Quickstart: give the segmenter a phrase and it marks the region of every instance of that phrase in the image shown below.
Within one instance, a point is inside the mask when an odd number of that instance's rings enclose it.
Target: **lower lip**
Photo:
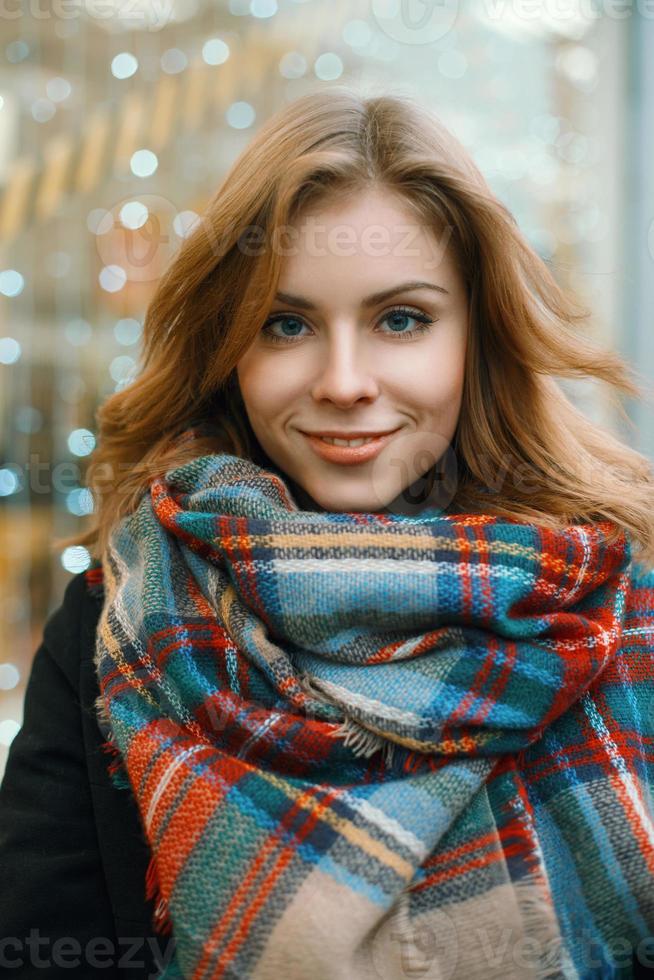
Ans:
[[[316,454],[326,461],[344,465],[356,465],[374,458],[396,433],[398,429],[359,446],[351,447],[330,444],[315,436],[303,433]]]

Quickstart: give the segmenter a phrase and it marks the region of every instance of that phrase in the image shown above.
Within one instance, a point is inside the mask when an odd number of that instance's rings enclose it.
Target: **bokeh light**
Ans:
[[[95,447],[96,442],[94,434],[89,430],[85,428],[79,428],[74,430],[69,434],[67,442],[70,451],[74,456],[83,457],[89,455]]]
[[[20,491],[23,486],[23,479],[19,469],[15,466],[4,466],[0,468],[0,497],[7,497]]]
[[[75,488],[68,493],[66,497],[66,507],[69,512],[77,516],[84,516],[93,513],[94,508],[92,492],[87,488]]]
[[[0,293],[8,297],[13,297],[19,295],[24,290],[25,282],[23,275],[15,269],[5,269],[0,272]]]
[[[5,718],[0,723],[0,745],[9,746],[20,730],[20,726],[18,722],[13,719]]]
[[[187,210],[178,213],[173,220],[173,227],[175,232],[181,239],[189,236],[200,221],[200,216],[194,211]]]
[[[46,92],[49,99],[53,102],[57,103],[66,100],[70,95],[72,91],[71,83],[66,79],[60,76],[57,76],[48,80],[46,84]]]
[[[183,71],[188,66],[188,59],[185,53],[180,48],[170,48],[163,53],[161,57],[161,69],[168,74],[175,74]]]
[[[129,52],[121,52],[114,57],[111,63],[111,74],[118,79],[125,79],[134,75],[138,68],[138,61],[136,57]]]
[[[65,570],[73,574],[77,574],[88,569],[91,563],[91,557],[88,549],[82,546],[71,546],[65,548],[61,556],[61,564]]]
[[[92,329],[90,324],[84,318],[76,317],[67,322],[64,329],[66,339],[73,347],[80,347],[88,344],[92,336]]]
[[[279,10],[276,0],[251,0],[250,7],[250,13],[255,17],[263,19],[274,16]]]
[[[18,361],[21,355],[22,351],[20,343],[14,337],[0,337],[0,364],[10,365]]]
[[[130,161],[130,167],[133,174],[140,177],[148,177],[156,172],[158,165],[158,159],[155,153],[148,149],[141,149],[134,152]]]
[[[135,370],[136,365],[134,359],[128,355],[120,355],[112,359],[109,366],[109,372],[114,381],[125,383],[129,379]]]
[[[16,429],[25,434],[31,434],[39,432],[42,428],[44,419],[43,414],[39,409],[31,405],[24,405],[17,408],[14,416]]]
[[[210,38],[203,44],[202,51],[202,57],[206,64],[211,65],[218,65],[222,64],[228,59],[230,52],[228,44],[220,38]]]
[[[127,275],[124,268],[116,264],[111,264],[102,268],[99,274],[99,282],[102,288],[107,292],[112,293],[120,291],[125,285],[127,281]]]
[[[293,51],[285,54],[281,59],[279,63],[279,70],[281,75],[288,79],[292,79],[299,78],[306,74],[308,65],[305,56],[299,52]]]
[[[4,662],[6,663],[0,663],[0,690],[4,690],[6,691],[14,689],[18,684],[20,680],[20,673],[15,664]]]
[[[314,71],[317,78],[327,81],[335,80],[343,74],[343,62],[339,55],[333,52],[327,52],[320,55],[316,60],[314,66]]]
[[[121,208],[119,214],[122,223],[127,229],[136,230],[144,225],[148,219],[149,213],[147,206],[138,200],[134,200],[126,203]]]
[[[121,318],[114,326],[114,335],[117,342],[124,346],[128,346],[137,343],[140,338],[142,330],[141,323],[137,320],[133,318]]]
[[[252,126],[256,116],[254,108],[250,103],[243,101],[239,101],[231,104],[227,110],[226,117],[228,124],[235,129],[243,129]]]
[[[56,104],[48,98],[37,98],[32,102],[31,109],[31,113],[34,120],[39,123],[49,122],[54,116],[56,112]]]

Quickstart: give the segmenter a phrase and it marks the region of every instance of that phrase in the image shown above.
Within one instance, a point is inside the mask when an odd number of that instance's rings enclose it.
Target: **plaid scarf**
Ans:
[[[114,757],[110,769],[115,785],[132,788],[151,853],[146,895],[156,899],[155,929],[175,935],[175,954],[164,977],[342,980],[628,977],[633,949],[654,931],[654,575],[635,565],[626,535],[609,541],[610,523],[572,524],[561,530],[485,515],[425,510],[416,517],[384,513],[302,511],[279,473],[222,452],[201,456],[155,480],[135,511],[116,526],[102,566],[104,600],[97,635],[98,717]]]

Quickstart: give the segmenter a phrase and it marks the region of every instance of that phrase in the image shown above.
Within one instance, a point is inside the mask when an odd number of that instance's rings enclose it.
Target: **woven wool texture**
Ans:
[[[98,719],[114,757],[110,770],[114,783],[133,792],[152,855],[147,892],[157,898],[155,927],[175,935],[176,953],[165,977],[277,980],[401,980],[407,977],[516,980],[631,976],[632,950],[654,933],[654,575],[637,564],[625,534],[610,541],[610,523],[572,525],[560,530],[488,515],[424,511],[418,515],[301,511],[280,475],[227,452],[200,456],[155,480],[135,511],[117,525],[97,576],[104,600],[97,633]]]

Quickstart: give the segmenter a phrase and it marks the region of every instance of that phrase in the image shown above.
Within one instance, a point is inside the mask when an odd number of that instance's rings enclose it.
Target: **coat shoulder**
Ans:
[[[92,568],[82,572],[75,574],[67,584],[61,602],[48,617],[43,628],[44,641],[51,655],[74,688],[78,689],[80,661],[93,657],[95,631],[102,607],[103,594],[102,577],[102,568]]]

